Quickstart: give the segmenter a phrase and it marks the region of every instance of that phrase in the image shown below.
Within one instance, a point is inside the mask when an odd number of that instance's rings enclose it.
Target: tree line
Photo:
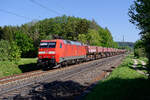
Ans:
[[[64,15],[62,16],[53,18],[49,18],[42,20],[38,21],[34,21],[24,24],[23,24],[20,26],[8,26],[0,27],[0,61],[8,59],[10,60],[14,60],[11,58],[18,59],[21,57],[36,57],[39,45],[40,40],[45,39],[55,39],[57,38],[69,40],[78,41],[82,42],[89,45],[94,45],[98,46],[109,47],[118,48],[118,44],[115,42],[114,41],[112,36],[111,33],[108,28],[104,28],[97,24],[95,20],[88,20],[84,18],[75,17],[73,16],[68,16]],[[9,54],[12,57],[8,57]]]

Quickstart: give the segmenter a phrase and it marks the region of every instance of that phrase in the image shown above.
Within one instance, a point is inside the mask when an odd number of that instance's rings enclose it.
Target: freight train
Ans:
[[[94,60],[106,57],[109,57],[125,53],[126,51],[126,50],[111,48],[102,47],[98,46],[92,46],[86,45],[80,42],[67,40],[57,39],[53,40],[41,40],[40,45],[38,52],[38,65],[40,65],[52,67],[56,66],[58,67],[69,64],[78,63],[86,61]]]

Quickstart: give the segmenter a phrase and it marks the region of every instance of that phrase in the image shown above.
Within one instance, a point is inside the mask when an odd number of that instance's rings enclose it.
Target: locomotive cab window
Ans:
[[[49,42],[49,48],[55,48],[56,46],[56,42]]]
[[[62,48],[62,43],[60,43],[60,48]]]
[[[41,42],[40,44],[40,48],[55,48],[56,46],[56,42]]]

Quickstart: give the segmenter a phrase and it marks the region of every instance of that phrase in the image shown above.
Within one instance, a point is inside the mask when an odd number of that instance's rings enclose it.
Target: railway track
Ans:
[[[67,80],[81,73],[83,73],[91,70],[95,68],[103,65],[108,63],[108,61],[112,61],[121,57],[123,55],[119,55],[117,56],[111,57],[97,60],[83,63],[82,64],[74,65],[67,67],[62,68],[53,70],[45,71],[40,70],[26,73],[19,75],[14,76],[0,79],[0,99],[2,99],[17,96],[15,95],[21,94],[22,96],[22,91],[28,91],[25,94],[29,92],[30,91],[32,87],[36,87],[37,86],[41,83],[44,82],[48,82],[46,83],[52,82],[58,80]],[[102,69],[103,71],[103,68]]]
[[[25,77],[27,77],[28,75],[28,77],[33,75],[42,73],[44,71],[40,70],[35,71],[29,72],[28,72],[17,75],[10,76],[6,77],[0,78],[0,84],[7,83],[5,82],[11,81]]]

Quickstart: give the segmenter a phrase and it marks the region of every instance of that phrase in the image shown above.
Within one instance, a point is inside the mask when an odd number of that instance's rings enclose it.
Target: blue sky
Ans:
[[[134,42],[141,37],[138,34],[140,31],[133,25],[129,22],[128,11],[129,8],[132,3],[133,5],[133,0],[0,0],[0,26],[9,25],[20,25],[29,22],[33,20],[40,20],[57,16],[60,16],[64,14],[71,16],[73,16],[85,18],[90,20],[95,19],[98,24],[103,27],[108,27],[108,28],[111,32],[115,41],[122,41],[124,35],[125,41],[127,41]]]

